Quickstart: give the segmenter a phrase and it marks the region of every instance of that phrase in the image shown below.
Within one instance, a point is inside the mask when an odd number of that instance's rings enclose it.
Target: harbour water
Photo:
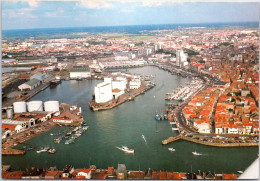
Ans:
[[[211,147],[183,141],[178,141],[165,146],[161,146],[161,141],[167,137],[177,135],[177,132],[172,131],[168,121],[157,121],[153,118],[156,113],[160,113],[166,108],[165,103],[165,93],[169,92],[186,82],[191,81],[187,78],[183,78],[177,75],[172,75],[167,72],[154,67],[145,67],[141,68],[129,69],[129,72],[146,75],[153,75],[156,86],[144,94],[136,97],[134,101],[126,102],[110,110],[93,112],[88,108],[88,103],[92,98],[94,87],[97,83],[102,82],[101,80],[71,81],[64,81],[53,89],[48,88],[34,96],[31,100],[58,100],[65,103],[77,105],[82,107],[83,116],[89,127],[85,133],[72,144],[66,145],[62,142],[59,144],[54,144],[53,139],[57,137],[49,135],[50,133],[57,134],[68,128],[62,127],[57,127],[34,138],[18,146],[17,148],[34,146],[38,146],[37,150],[41,147],[48,146],[53,147],[58,151],[54,154],[42,153],[38,154],[34,151],[29,151],[23,156],[17,156],[13,157],[9,156],[2,157],[2,163],[11,165],[13,170],[17,170],[34,167],[46,168],[52,166],[62,169],[67,164],[71,164],[76,168],[83,168],[93,164],[100,168],[106,168],[113,165],[116,169],[118,163],[125,163],[128,170],[144,170],[151,168],[156,170],[183,171],[198,170],[217,172],[221,173],[222,171],[228,173],[246,169],[257,157],[258,147],[230,148],[223,148]],[[135,154],[128,154],[116,148],[117,147],[125,146],[135,149]],[[192,155],[193,150],[203,154],[199,156]],[[175,148],[176,152],[169,152],[169,147]],[[143,134],[146,139],[146,143],[142,136]]]

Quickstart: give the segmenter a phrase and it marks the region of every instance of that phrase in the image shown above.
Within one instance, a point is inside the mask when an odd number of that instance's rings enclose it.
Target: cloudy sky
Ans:
[[[33,0],[29,1],[7,0],[2,1],[2,29],[19,29],[42,28],[65,27],[107,26],[128,25],[165,24],[194,23],[236,22],[252,22],[259,21],[259,3],[232,2],[234,0],[229,0],[230,2],[196,2],[196,0],[188,0],[191,2],[184,2],[180,0],[85,0],[63,1],[39,1]]]

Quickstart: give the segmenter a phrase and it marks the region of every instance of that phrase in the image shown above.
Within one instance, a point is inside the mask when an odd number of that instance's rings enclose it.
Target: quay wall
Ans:
[[[259,146],[259,143],[215,143],[203,141],[195,139],[181,135],[177,135],[179,136],[171,137],[170,137],[162,141],[163,146],[164,145],[168,145],[167,144],[171,143],[180,139],[196,143],[208,146],[223,147],[244,147]]]

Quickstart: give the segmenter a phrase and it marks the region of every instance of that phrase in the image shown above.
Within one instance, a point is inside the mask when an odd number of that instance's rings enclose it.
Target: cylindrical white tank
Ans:
[[[13,117],[13,108],[12,107],[8,107],[6,111],[7,115],[8,120],[9,119],[12,119]]]
[[[31,101],[27,103],[28,112],[37,111],[43,111],[43,102],[41,101]]]
[[[44,103],[44,110],[50,112],[54,112],[59,111],[59,101],[47,101],[45,102]]]
[[[21,113],[26,112],[26,103],[24,102],[15,102],[13,103],[14,113]]]

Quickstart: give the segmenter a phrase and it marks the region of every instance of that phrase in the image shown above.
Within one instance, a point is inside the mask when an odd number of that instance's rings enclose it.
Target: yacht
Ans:
[[[202,155],[202,154],[195,151],[196,152],[192,152],[192,154],[197,156]]]
[[[134,149],[131,149],[126,146],[122,146],[121,148],[117,147],[119,149],[127,153],[134,153]]]
[[[174,152],[176,150],[173,148],[168,148],[169,151]]]

